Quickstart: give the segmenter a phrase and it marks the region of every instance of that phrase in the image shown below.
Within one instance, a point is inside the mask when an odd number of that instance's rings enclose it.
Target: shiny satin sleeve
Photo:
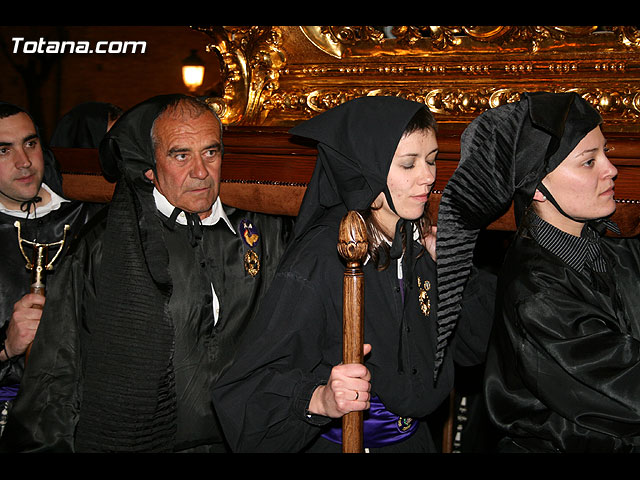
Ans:
[[[609,313],[604,303],[599,307],[576,299],[561,287],[543,291],[520,302],[515,308],[516,320],[509,326],[515,351],[515,367],[524,384],[547,408],[583,428],[614,436],[640,435],[640,342],[629,334],[620,330],[614,316]]]
[[[77,422],[79,407],[79,383],[81,378],[80,345],[81,330],[85,327],[79,323],[83,310],[81,299],[94,295],[91,278],[87,276],[86,271],[92,271],[95,253],[100,251],[99,246],[92,246],[93,252],[81,251],[72,256],[66,256],[53,280],[49,283],[44,311],[25,370],[19,392],[9,416],[5,431],[0,441],[0,450],[10,452],[73,452],[75,426]]]

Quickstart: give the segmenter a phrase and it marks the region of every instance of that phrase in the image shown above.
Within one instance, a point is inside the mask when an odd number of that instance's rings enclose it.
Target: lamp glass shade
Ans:
[[[183,83],[191,90],[194,90],[201,86],[203,82],[204,74],[205,70],[204,66],[188,65],[184,65],[182,68]]]

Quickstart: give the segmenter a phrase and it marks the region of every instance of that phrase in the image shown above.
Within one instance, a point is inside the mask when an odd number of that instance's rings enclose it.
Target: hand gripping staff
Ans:
[[[23,239],[21,235],[21,226],[20,221],[16,221],[13,225],[17,228],[18,244],[21,252],[26,261],[26,268],[31,271],[30,292],[45,296],[46,278],[46,273],[53,269],[53,264],[62,252],[67,233],[70,228],[69,224],[64,226],[64,231],[63,238],[59,241],[47,244],[30,241]],[[32,344],[30,344],[25,355],[25,363],[28,359]],[[25,245],[33,250],[30,257],[25,251]],[[49,259],[49,249],[56,249],[50,261]],[[42,308],[38,305],[34,305],[34,308]]]

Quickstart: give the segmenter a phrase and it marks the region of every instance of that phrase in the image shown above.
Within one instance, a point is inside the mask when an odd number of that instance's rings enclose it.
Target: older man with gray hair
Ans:
[[[206,103],[184,95],[165,95],[149,99],[124,113],[101,142],[100,156],[105,174],[118,180],[105,220],[84,237],[74,255],[59,274],[67,281],[58,283],[60,300],[46,309],[32,354],[33,360],[3,440],[3,448],[11,451],[146,452],[162,451],[228,452],[209,391],[220,374],[233,362],[236,345],[268,285],[287,240],[291,219],[238,210],[221,204],[219,190],[223,149],[221,122]]]

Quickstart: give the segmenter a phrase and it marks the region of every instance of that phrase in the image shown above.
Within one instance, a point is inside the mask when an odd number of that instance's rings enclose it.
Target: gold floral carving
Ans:
[[[576,91],[591,102],[601,113],[610,127],[622,131],[637,131],[640,112],[640,35],[636,27],[560,26],[404,26],[381,27],[366,26],[213,26],[197,28],[210,36],[209,51],[220,55],[224,85],[224,96],[208,100],[217,107],[225,124],[289,126],[352,98],[367,95],[396,95],[426,103],[440,122],[464,125],[484,110],[515,100],[525,91]]]
[[[276,27],[264,26],[229,27],[219,26],[194,27],[212,37],[213,43],[209,45],[208,50],[217,52],[221,61],[222,74],[224,79],[224,96],[220,98],[210,98],[209,102],[215,107],[223,122],[230,124],[261,124],[267,113],[261,106],[269,91],[278,90],[279,70],[285,62],[280,46],[282,41],[280,29]]]

